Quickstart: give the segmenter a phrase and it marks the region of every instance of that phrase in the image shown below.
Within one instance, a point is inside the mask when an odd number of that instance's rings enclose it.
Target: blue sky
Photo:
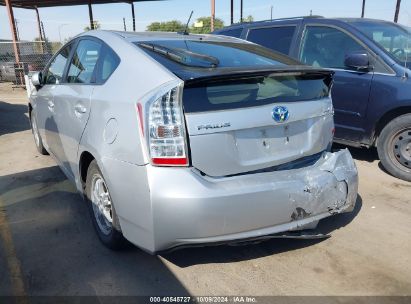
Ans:
[[[244,0],[244,16],[251,15],[257,20],[270,19],[270,7],[273,6],[273,18],[308,15],[312,9],[313,14],[322,15],[328,17],[360,17],[362,0]],[[174,19],[184,21],[188,18],[190,11],[194,10],[193,20],[202,16],[210,15],[210,0],[165,0],[167,1],[135,3],[136,19],[137,30],[143,31],[148,24],[154,21],[166,21]],[[88,11],[87,6],[72,6],[70,7],[48,8],[39,9],[41,18],[44,24],[46,34],[52,41],[58,41],[60,35],[63,40],[68,37],[73,36],[82,31],[84,27],[88,25]],[[99,21],[104,29],[123,30],[123,17],[126,18],[127,29],[131,31],[131,13],[130,4],[120,3],[117,4],[93,5],[93,11],[94,19]],[[14,9],[15,17],[17,21],[21,40],[33,40],[38,34],[34,10]],[[366,0],[365,17],[392,20],[394,15],[396,0]],[[223,19],[227,25],[230,21],[230,0],[216,0],[216,17]],[[0,7],[0,39],[11,39],[7,13],[5,7]],[[411,0],[402,0],[401,11],[399,22],[411,27]],[[234,19],[238,22],[240,15],[240,0],[234,0]]]

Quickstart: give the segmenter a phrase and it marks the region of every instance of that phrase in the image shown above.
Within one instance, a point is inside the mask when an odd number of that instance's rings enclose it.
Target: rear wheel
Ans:
[[[30,116],[30,120],[32,131],[37,151],[41,154],[44,155],[48,155],[48,153],[43,144],[42,139],[39,133],[38,128],[37,122],[33,111]]]
[[[394,176],[404,180],[411,181],[411,114],[407,114],[398,117],[386,125],[382,131],[378,140],[377,149],[380,160],[385,169]]]
[[[127,243],[122,234],[118,218],[111,198],[110,193],[104,178],[95,160],[90,163],[87,174],[86,187],[86,193],[89,203],[89,209],[94,227],[102,243],[111,249],[117,250],[124,248]]]

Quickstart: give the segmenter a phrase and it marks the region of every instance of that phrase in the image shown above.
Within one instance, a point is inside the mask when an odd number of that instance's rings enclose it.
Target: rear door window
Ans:
[[[235,28],[237,29],[232,29],[220,31],[218,34],[221,35],[229,36],[237,38],[240,38],[243,29],[241,28]]]
[[[68,72],[67,79],[67,83],[76,83],[87,84],[95,82],[95,75],[94,73],[97,62],[101,52],[102,47],[101,43],[94,40],[82,39],[78,44],[73,56]]]
[[[284,54],[289,54],[290,49],[292,40],[295,32],[296,26],[278,26],[276,27],[271,27],[255,28],[250,30],[247,36],[247,40],[261,45]]]

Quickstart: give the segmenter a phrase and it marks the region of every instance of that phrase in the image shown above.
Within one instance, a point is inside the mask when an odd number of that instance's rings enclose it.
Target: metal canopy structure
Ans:
[[[15,65],[19,70],[22,70],[24,64],[20,60],[20,48],[18,42],[19,38],[18,37],[16,22],[13,12],[13,8],[31,9],[35,11],[38,25],[38,30],[40,41],[46,41],[43,24],[40,18],[39,12],[39,8],[54,7],[75,6],[80,5],[87,5],[88,7],[90,25],[90,29],[95,29],[95,23],[93,17],[92,5],[97,4],[126,3],[131,4],[131,10],[133,30],[134,32],[136,29],[134,3],[137,2],[160,1],[166,1],[164,0],[0,0],[0,6],[6,6],[12,37],[13,49],[15,60]],[[211,30],[213,31],[214,27],[215,13],[215,0],[211,0]],[[233,24],[233,14],[234,0],[230,0],[231,8],[231,24]],[[240,0],[241,15],[240,19],[242,22],[243,8],[243,0]],[[20,83],[23,83],[23,74],[19,72],[18,78],[20,79]],[[43,46],[40,47],[43,51]]]
[[[32,9],[36,8],[51,7],[66,6],[83,5],[94,4],[124,3],[143,2],[150,1],[163,1],[161,0],[129,0],[131,1],[123,0],[91,0],[93,1],[85,0],[11,0],[12,6],[18,8]],[[7,0],[0,0],[0,5],[6,5]]]
[[[162,1],[166,0],[0,0],[0,6],[6,6],[8,14],[10,27],[12,34],[13,46],[16,62],[18,65],[20,61],[19,48],[17,44],[18,39],[17,35],[16,24],[13,12],[13,8],[33,9],[36,13],[39,35],[40,40],[46,40],[42,32],[42,24],[39,13],[39,8],[84,5],[88,6],[90,25],[90,29],[94,29],[95,24],[93,18],[92,4],[127,3],[131,5],[131,10],[133,26],[133,31],[136,31],[135,20],[134,2]],[[215,14],[215,0],[211,0],[212,14],[211,18],[212,30],[213,29]],[[231,0],[231,25],[233,22],[233,11],[234,1]],[[243,6],[243,0],[241,0],[240,5],[241,15],[240,19],[242,22]]]
[[[13,12],[13,8],[18,8],[31,9],[35,10],[37,18],[38,26],[39,36],[41,40],[45,39],[42,34],[42,28],[38,8],[53,7],[70,6],[79,5],[88,5],[89,16],[90,22],[90,29],[94,29],[94,24],[92,8],[92,4],[126,3],[131,4],[131,9],[133,25],[133,31],[135,31],[135,19],[134,2],[163,1],[165,0],[0,0],[0,6],[6,6],[7,12],[8,12],[9,22],[12,34],[13,46],[15,57],[17,65],[20,61],[19,50],[17,43],[18,40],[16,27],[15,20]]]

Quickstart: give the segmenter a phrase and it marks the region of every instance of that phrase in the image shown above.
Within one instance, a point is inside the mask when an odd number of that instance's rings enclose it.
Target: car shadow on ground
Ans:
[[[152,256],[134,247],[121,251],[112,251],[103,246],[99,241],[92,225],[86,204],[57,166],[27,171],[0,177],[0,186],[1,212],[5,211],[7,218],[7,224],[12,236],[12,243],[21,266],[21,270],[27,295],[92,295],[144,295],[185,296],[190,294],[158,256]],[[8,274],[7,250],[10,245],[0,237],[0,274]],[[12,291],[8,288],[9,284],[0,284],[0,295],[10,295]],[[6,229],[4,225],[1,229]]]
[[[336,151],[347,148],[350,152],[352,156],[355,160],[364,161],[370,162],[371,163],[375,161],[378,161],[378,166],[380,170],[386,174],[395,177],[385,169],[379,159],[378,153],[376,147],[365,148],[365,147],[361,148],[357,147],[350,147],[339,144],[333,144],[333,148],[332,146],[333,151]]]
[[[375,147],[367,148],[352,147],[346,146],[339,144],[333,144],[332,151],[336,151],[347,148],[350,152],[353,158],[357,160],[371,162],[375,162],[373,161],[379,160],[377,149]]]
[[[119,252],[112,251],[104,247],[98,240],[92,226],[87,206],[57,166],[54,166],[0,177],[0,190],[3,208],[6,212],[17,256],[20,261],[27,291],[31,295],[105,295],[148,295],[152,294],[173,295],[189,295],[188,291],[164,264],[159,257],[150,255],[135,247]],[[180,249],[160,256],[179,267],[186,267],[197,264],[218,263],[228,263],[258,258],[315,245],[323,240],[274,239],[256,244],[237,246],[226,245]],[[362,198],[358,197],[356,207],[353,212],[334,216],[321,221],[317,229],[324,234],[328,234],[349,224],[361,210]],[[0,273],[7,273],[6,259],[0,259]],[[8,294],[7,290],[0,289],[0,294]]]
[[[0,100],[0,136],[6,134],[28,130],[30,129],[30,125],[29,120],[27,114],[27,109],[28,111],[27,105],[23,104],[13,104],[6,102]]]
[[[181,267],[187,267],[198,264],[221,263],[228,263],[254,259],[303,248],[305,247],[312,246],[325,240],[326,239],[272,239],[258,243],[254,243],[238,246],[222,245],[179,249],[162,255],[167,260]],[[359,195],[353,212],[340,214],[321,220],[315,231],[325,234],[332,234],[332,232],[347,225],[357,216],[361,209],[362,205],[362,199]]]

